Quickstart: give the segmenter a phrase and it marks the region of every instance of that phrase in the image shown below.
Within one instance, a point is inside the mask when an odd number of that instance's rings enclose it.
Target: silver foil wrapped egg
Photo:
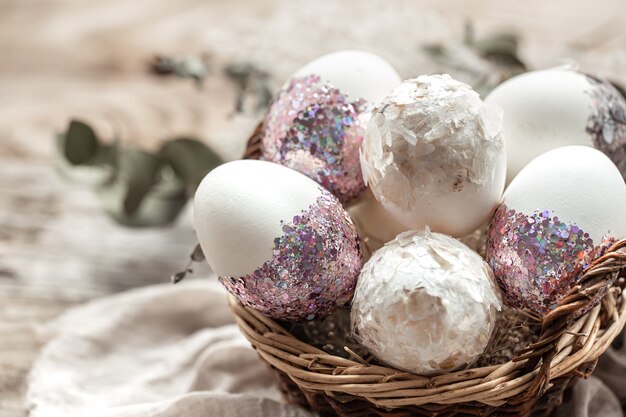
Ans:
[[[412,231],[403,233],[377,251],[364,266],[359,277],[353,300],[351,319],[352,330],[364,346],[381,361],[397,368],[420,374],[430,374],[457,369],[474,361],[487,346],[501,309],[501,303],[491,270],[479,255],[460,242],[448,236],[427,231]]]
[[[497,206],[504,187],[506,164],[502,127],[501,111],[495,107],[486,105],[472,88],[446,75],[431,75],[405,81],[388,95],[375,111],[369,124],[361,150],[360,160],[365,183],[371,187],[372,192],[390,214],[406,226],[414,230],[429,226],[432,230],[458,237],[468,234],[485,222]]]

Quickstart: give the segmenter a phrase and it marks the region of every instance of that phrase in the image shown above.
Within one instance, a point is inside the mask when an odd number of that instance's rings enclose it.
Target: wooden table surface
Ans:
[[[91,191],[59,179],[54,170],[53,133],[61,130],[71,117],[81,117],[92,123],[103,137],[110,139],[116,134],[124,141],[151,149],[173,135],[194,135],[215,146],[226,159],[234,159],[242,152],[244,140],[259,116],[253,114],[233,115],[236,87],[222,75],[220,68],[229,63],[248,61],[270,70],[277,86],[298,66],[322,53],[347,48],[374,50],[395,65],[404,78],[438,69],[420,50],[421,44],[461,40],[464,20],[473,20],[479,33],[514,31],[522,37],[521,54],[536,69],[575,59],[583,68],[626,83],[626,4],[625,0],[565,1],[437,1],[413,0],[337,1],[263,0],[224,1],[182,0],[89,0],[3,0],[0,4],[0,417],[20,417],[28,414],[23,398],[28,372],[43,344],[36,329],[73,305],[130,288],[168,281],[170,273],[181,268],[195,240],[188,208],[174,226],[154,229],[128,229],[115,224],[104,214]],[[213,70],[202,91],[186,80],[158,79],[145,73],[146,64],[155,53],[178,55],[209,53]]]

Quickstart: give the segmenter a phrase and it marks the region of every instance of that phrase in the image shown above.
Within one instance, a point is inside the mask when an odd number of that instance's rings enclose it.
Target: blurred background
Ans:
[[[113,220],[103,209],[101,201],[91,189],[68,182],[59,175],[55,134],[63,132],[75,117],[89,124],[103,142],[117,142],[152,152],[174,137],[193,137],[212,148],[223,160],[237,159],[243,152],[247,139],[261,117],[268,97],[298,67],[319,55],[341,49],[363,49],[377,53],[397,68],[403,78],[445,71],[486,89],[496,68],[470,45],[473,39],[505,44],[507,65],[519,58],[531,70],[577,61],[581,68],[626,85],[626,2],[622,0],[566,1],[517,0],[483,1],[368,0],[319,1],[279,0],[134,0],[0,0],[0,417],[27,416],[22,400],[28,371],[44,339],[37,334],[38,327],[73,305],[101,296],[145,285],[168,282],[170,274],[183,268],[195,243],[190,206],[186,206],[172,225],[132,229]]]

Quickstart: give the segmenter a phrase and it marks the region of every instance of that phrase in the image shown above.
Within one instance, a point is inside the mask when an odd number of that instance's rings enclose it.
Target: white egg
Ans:
[[[209,264],[219,277],[223,285],[246,305],[257,309],[272,317],[294,321],[325,316],[350,299],[361,265],[360,247],[354,224],[337,199],[309,178],[288,168],[268,162],[244,160],[224,164],[210,172],[203,180],[196,193],[194,203],[194,224],[201,247]]]
[[[370,193],[358,203],[348,208],[348,211],[355,223],[361,240],[364,251],[364,255],[369,255],[381,247],[386,243],[392,240],[399,234],[409,229],[400,223],[387,212],[380,202],[378,202]]]
[[[428,75],[405,81],[386,97],[375,112],[368,126],[360,157],[364,180],[376,198],[397,221],[412,229],[421,229],[428,225],[433,231],[460,237],[472,232],[487,220],[499,202],[504,187],[506,163],[501,126],[501,115],[499,109],[485,104],[471,87],[446,75]]]
[[[194,201],[194,225],[202,248],[208,262],[218,276],[242,276],[252,272],[273,256],[273,238],[282,234],[282,221],[289,219],[315,202],[320,194],[319,186],[309,181],[303,181],[301,175],[278,166],[256,161],[243,160],[225,164],[215,169],[205,177],[197,190]],[[282,174],[281,181],[277,183],[276,177]],[[256,209],[262,209],[261,213],[255,213]],[[241,257],[240,253],[245,253],[246,257]],[[243,227],[247,230],[238,233]]]
[[[612,85],[606,81],[571,69],[556,68],[525,73],[507,80],[492,91],[486,98],[486,102],[500,107],[503,111],[505,141],[508,161],[507,176],[509,182],[532,159],[545,152],[562,146],[575,145],[593,146],[607,154],[620,169],[622,175],[626,178],[626,101]]]
[[[555,307],[558,302],[577,280],[585,267],[615,240],[626,237],[626,187],[619,171],[607,156],[593,148],[582,146],[568,146],[549,151],[531,161],[514,179],[505,192],[502,205],[496,211],[490,227],[487,245],[487,258],[510,305],[516,307],[530,308],[540,313],[544,313]]]
[[[375,54],[368,52],[356,50],[345,50],[324,55],[306,64],[294,73],[291,78],[297,78],[312,75],[319,75],[323,81],[330,83],[352,99],[363,99],[373,104],[383,99],[387,93],[397,86],[402,80],[396,71],[386,60]]]

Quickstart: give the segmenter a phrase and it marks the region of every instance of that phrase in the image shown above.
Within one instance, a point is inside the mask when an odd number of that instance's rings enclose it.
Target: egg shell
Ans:
[[[626,100],[606,81],[571,69],[559,68],[528,72],[511,78],[494,89],[486,98],[485,102],[501,107],[503,112],[505,144],[508,161],[507,178],[509,183],[521,169],[534,158],[549,150],[564,146],[573,145],[594,146],[607,154],[618,166],[626,178]]]
[[[354,224],[338,200],[326,190],[305,176],[285,167],[268,162],[247,160],[227,163],[215,169],[204,178],[197,191],[194,201],[194,223],[200,244],[208,262],[217,274],[221,283],[245,305],[256,309],[273,318],[292,321],[325,317],[351,298],[361,266],[360,246]]]
[[[364,255],[366,259],[376,250],[383,246],[386,243],[392,240],[399,234],[408,230],[408,228],[400,223],[386,211],[382,204],[375,199],[369,192],[359,203],[348,208],[349,214],[354,221],[361,239]]]
[[[360,342],[381,361],[397,368],[420,374],[430,374],[453,370],[468,364],[484,351],[496,323],[501,304],[498,290],[489,267],[479,255],[457,240],[445,235],[422,230],[402,233],[375,253],[362,269],[354,296],[351,315],[351,325]]]
[[[595,242],[599,242],[606,234],[619,239],[626,237],[626,185],[612,161],[602,153],[594,149],[581,146],[567,146],[547,152],[531,161],[508,187],[503,197],[503,203],[514,210],[529,214],[539,210],[549,210],[554,212],[563,223],[575,224],[587,232]]]
[[[381,203],[376,200],[373,196],[367,195],[361,202],[349,208],[349,212],[352,218],[363,225],[363,231],[365,235],[373,238],[379,241],[383,244],[393,240],[399,234],[408,230],[408,228],[400,223],[385,210]]]
[[[530,308],[541,314],[545,313],[555,306],[576,281],[586,266],[616,239],[626,238],[626,186],[616,166],[601,152],[586,146],[568,146],[549,151],[531,161],[515,178],[504,193],[502,205],[498,209],[492,220],[487,243],[487,258],[509,304],[514,307]]]
[[[394,68],[384,59],[373,53],[357,50],[345,50],[326,54],[306,64],[294,73],[291,78],[298,78],[310,75],[319,75],[323,81],[330,83],[345,94],[349,95],[352,100],[363,99],[372,104],[382,100],[388,92],[399,84],[402,80]]]
[[[202,181],[196,192],[194,200],[194,225],[200,243],[207,260],[216,275],[238,277],[252,273],[272,257],[275,238],[283,234],[281,222],[290,219],[314,203],[321,193],[319,185],[298,173],[282,166],[263,161],[241,160],[221,165],[209,173]]]
[[[475,230],[487,220],[499,202],[504,187],[506,164],[502,134],[500,109],[485,104],[471,87],[444,74],[423,76],[405,81],[391,92],[376,110],[369,124],[361,150],[360,160],[364,179],[376,198],[394,218],[408,228],[419,229],[429,226],[431,230],[456,236],[463,236]]]

